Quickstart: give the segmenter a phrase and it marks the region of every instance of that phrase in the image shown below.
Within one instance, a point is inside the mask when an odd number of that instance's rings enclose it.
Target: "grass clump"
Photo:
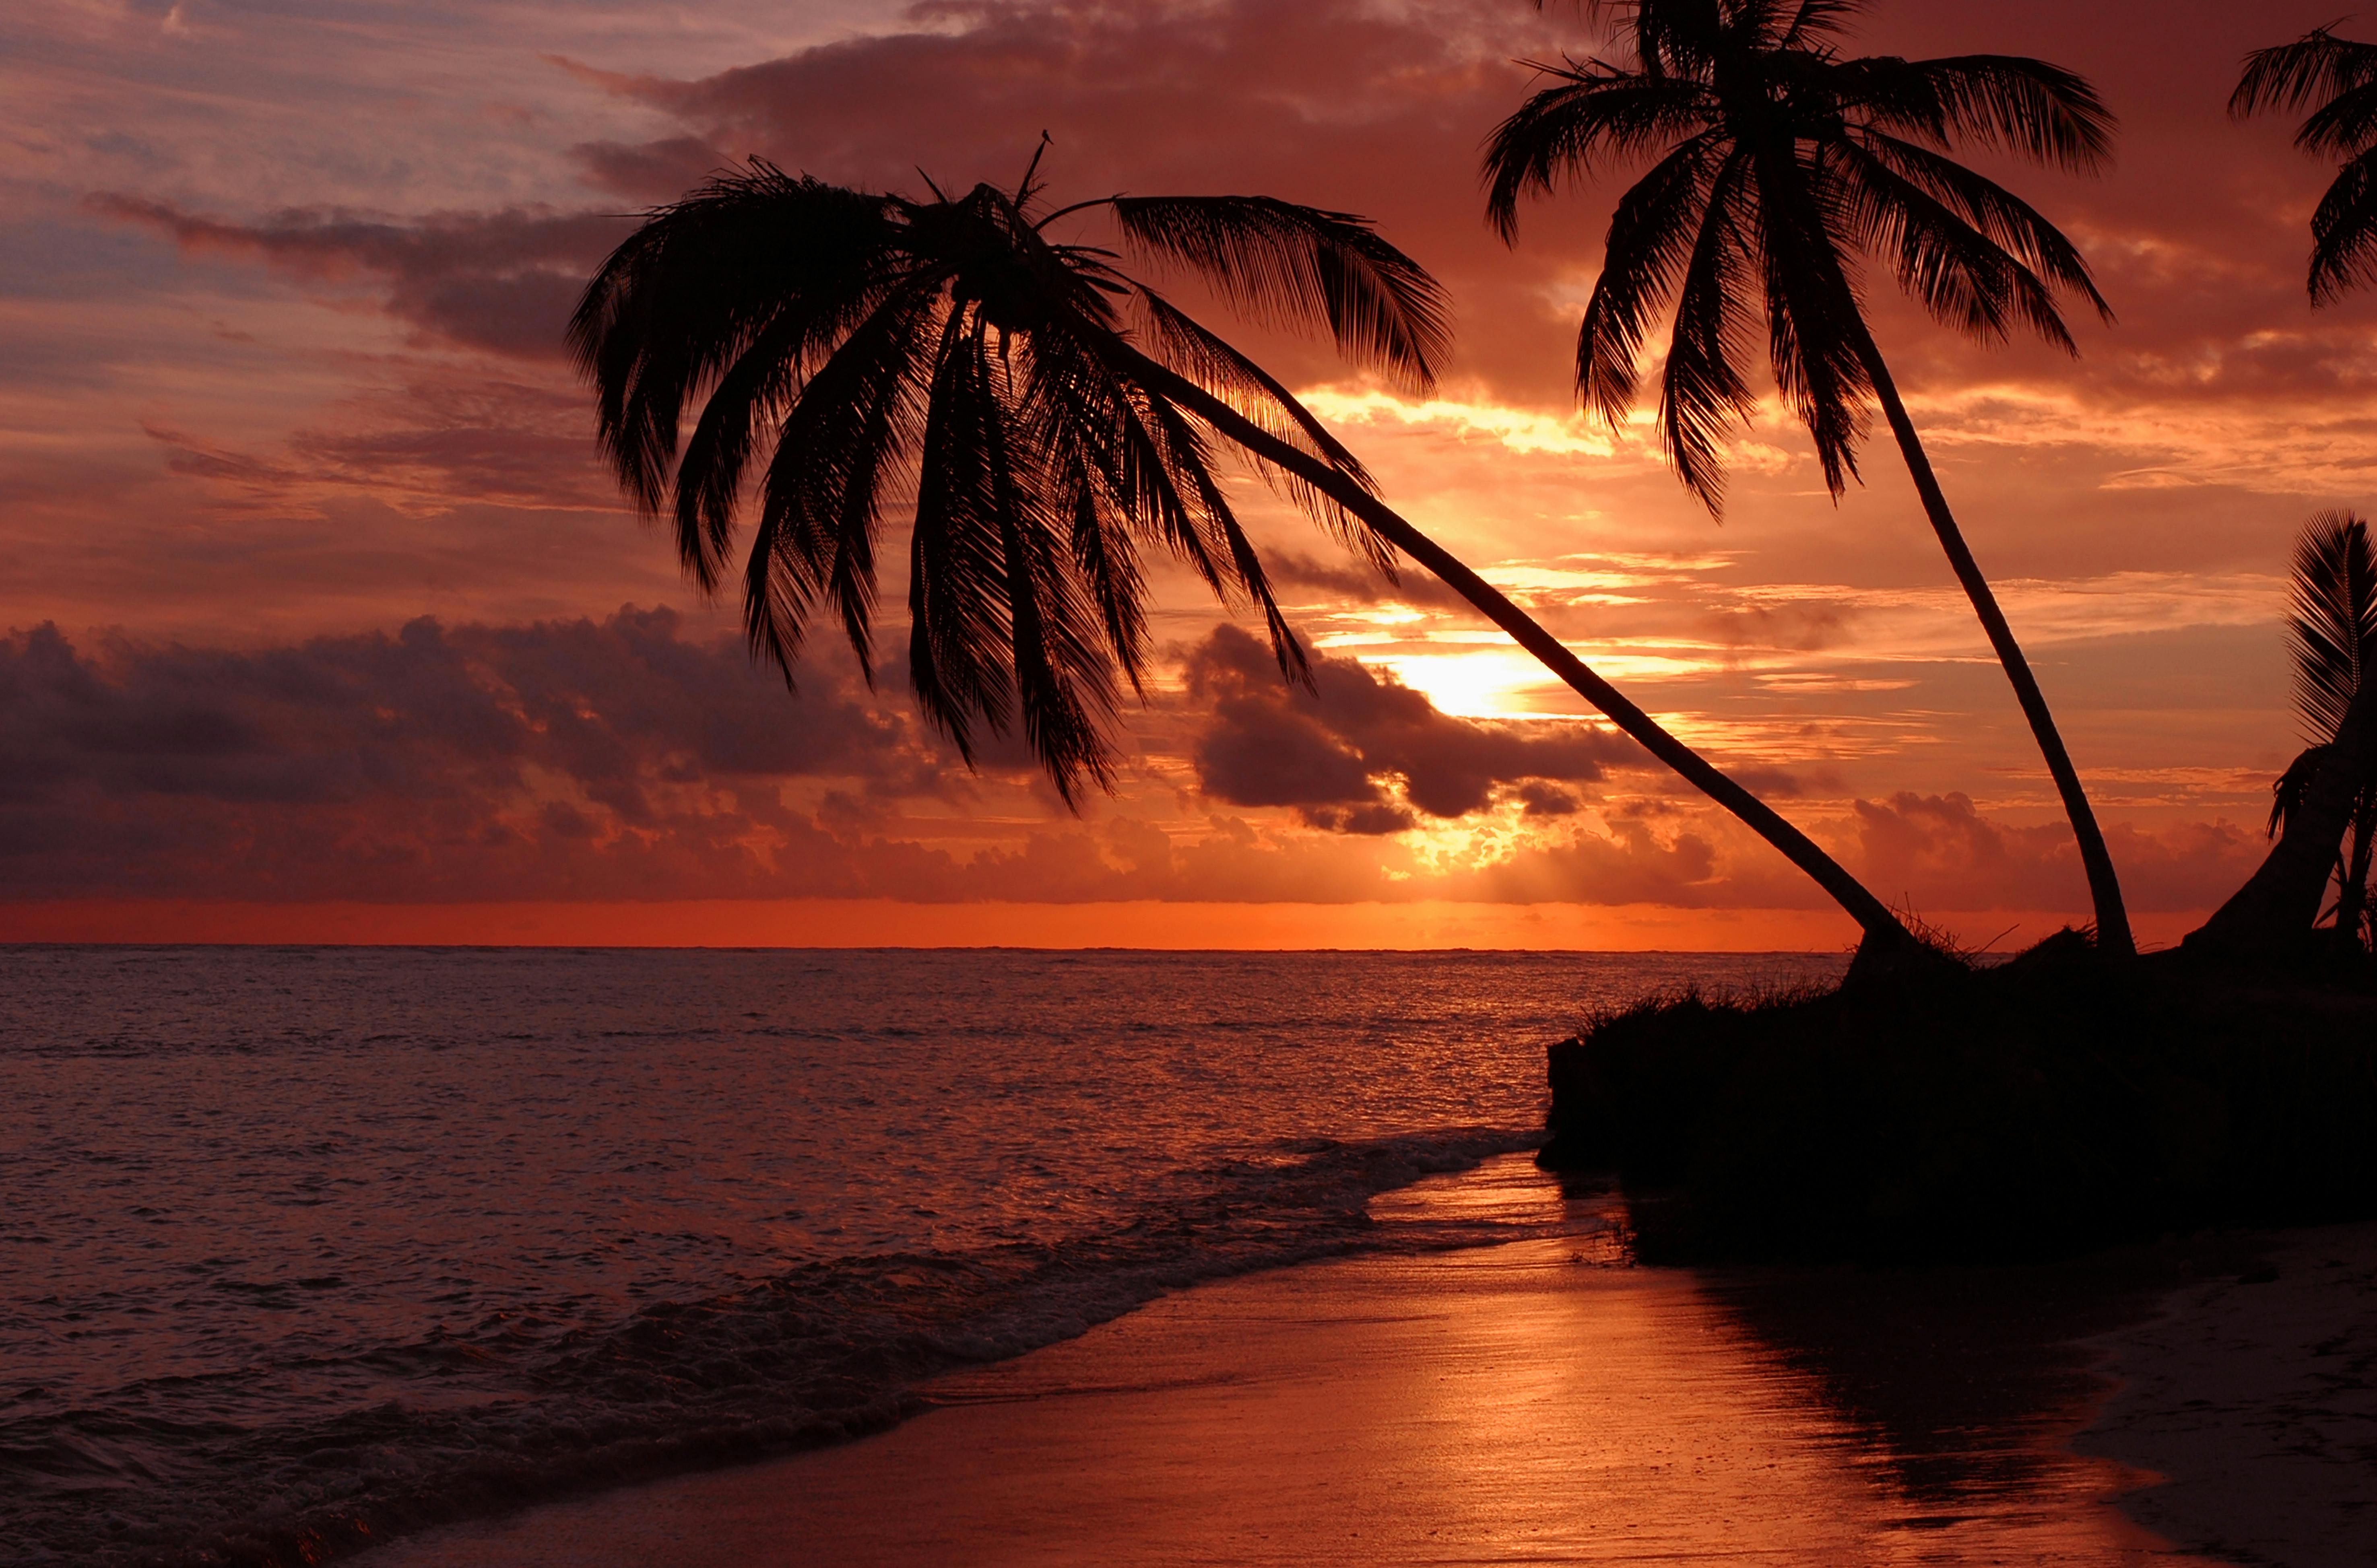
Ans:
[[[2078,933],[2065,933],[2001,966],[1733,1002],[1678,994],[1607,1017],[1552,1050],[1550,1135],[1539,1161],[1562,1172],[1611,1172],[1628,1195],[1641,1254],[1653,1259],[1989,1258],[2049,1255],[2216,1223],[2299,1224],[2377,1215],[2377,992],[2361,976],[2281,982],[2190,969],[2177,954],[2110,965]]]

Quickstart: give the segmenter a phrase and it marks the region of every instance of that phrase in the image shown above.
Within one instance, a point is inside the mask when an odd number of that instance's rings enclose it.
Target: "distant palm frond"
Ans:
[[[2346,511],[2331,511],[2313,517],[2297,544],[2292,569],[2291,612],[2287,624],[2288,647],[2295,677],[2295,703],[2309,742],[2320,746],[2333,742],[2372,658],[2377,658],[2377,554],[2372,554],[2367,521]]]
[[[2299,826],[2314,782],[2341,751],[2336,742],[2353,701],[2377,660],[2377,552],[2372,552],[2367,521],[2347,511],[2331,511],[2311,518],[2298,542],[2292,567],[2292,611],[2287,623],[2288,649],[2293,669],[2295,705],[2310,743],[2274,785],[2269,831],[2274,837]],[[2332,913],[2339,939],[2357,944],[2364,938],[2368,905],[2366,886],[2377,832],[2377,780],[2362,780],[2354,794],[2348,818],[2339,827],[2332,878],[2336,889]]]

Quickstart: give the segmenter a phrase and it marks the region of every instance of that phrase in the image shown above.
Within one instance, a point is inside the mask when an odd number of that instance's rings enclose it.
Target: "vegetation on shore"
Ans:
[[[2084,934],[2065,932],[2003,965],[1742,1001],[1669,995],[1608,1016],[1550,1051],[1551,1134],[1538,1162],[1563,1173],[1612,1175],[1630,1199],[1639,1253],[1648,1260],[2011,1258],[2061,1253],[2213,1224],[2308,1224],[2377,1215],[2377,978],[2365,960],[2333,960],[2282,975],[2213,966],[2176,952],[2110,963]]]

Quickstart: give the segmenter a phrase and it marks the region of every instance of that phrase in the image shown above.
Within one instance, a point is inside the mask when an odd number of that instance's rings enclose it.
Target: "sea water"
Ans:
[[[1798,956],[0,948],[0,1562],[113,1563],[304,1561],[536,1496],[852,1435],[897,1420],[917,1379],[1052,1343],[1194,1281],[1329,1254],[1487,1243],[1522,1233],[1510,1213],[1370,1210],[1372,1195],[1532,1142],[1543,1116],[1543,1049],[1595,1011],[1686,985],[1753,992],[1837,973],[1838,958]]]

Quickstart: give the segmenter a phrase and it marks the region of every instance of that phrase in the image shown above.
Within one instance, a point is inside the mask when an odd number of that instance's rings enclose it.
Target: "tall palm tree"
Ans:
[[[915,199],[834,186],[755,161],[652,213],[591,279],[570,327],[571,342],[596,391],[599,437],[629,496],[649,515],[671,517],[684,568],[705,592],[724,580],[745,481],[756,472],[757,514],[743,577],[746,630],[754,651],[790,673],[813,615],[832,613],[872,680],[878,564],[887,517],[909,509],[910,676],[922,709],[971,763],[978,730],[1004,731],[1019,709],[1025,737],[1069,802],[1114,777],[1107,729],[1123,681],[1139,691],[1147,667],[1141,550],[1168,549],[1221,596],[1260,610],[1284,671],[1298,675],[1305,662],[1215,470],[1216,447],[1242,457],[1318,520],[1385,568],[1399,551],[1444,580],[1658,758],[1738,816],[1823,886],[1862,926],[1869,962],[1913,962],[1923,950],[1889,909],[1796,828],[1653,720],[1494,588],[1379,500],[1356,459],[1273,377],[1119,264],[1117,251],[1049,237],[1057,219],[1103,214],[1137,255],[1184,268],[1259,319],[1329,329],[1343,352],[1414,389],[1428,386],[1447,347],[1443,308],[1433,280],[1358,218],[1256,196],[1112,197],[1047,208],[1035,158],[1021,186]],[[690,436],[679,442],[685,411],[707,398]]]
[[[2305,803],[2311,785],[2335,753],[2336,738],[2377,654],[2377,553],[2372,553],[2366,521],[2347,512],[2323,513],[2311,521],[2298,543],[2293,567],[2293,610],[2287,624],[2297,709],[2310,743],[2275,784],[2270,824],[2273,837],[2289,830]],[[2377,778],[2362,777],[2353,801],[2347,837],[2331,847],[2336,893],[2332,929],[2346,950],[2363,949],[2368,936],[2368,882],[2377,837]]]
[[[2313,216],[2308,287],[2314,308],[2333,303],[2350,290],[2377,279],[2377,46],[2350,41],[2321,28],[2294,42],[2251,53],[2228,108],[2240,118],[2270,110],[2311,110],[2297,132],[2297,145],[2311,154],[2341,160],[2341,168]],[[2364,782],[2377,770],[2377,681],[2358,686],[2315,769],[2297,782],[2299,797],[2285,820],[2283,837],[2255,873],[2187,943],[2192,948],[2249,953],[2281,953],[2299,943],[2319,917],[2337,846],[2354,816]]]
[[[1513,242],[1521,199],[1618,160],[1652,160],[1652,168],[1619,201],[1580,338],[1576,374],[1582,399],[1617,426],[1635,403],[1641,358],[1654,320],[1673,303],[1674,322],[1660,388],[1660,429],[1680,480],[1714,512],[1722,505],[1724,435],[1757,408],[1744,364],[1762,310],[1773,375],[1810,433],[1835,499],[1855,474],[1869,397],[1881,405],[1931,524],[2012,683],[2062,800],[2085,868],[2101,948],[2122,956],[2135,951],[2119,881],[2090,803],[2029,664],[1960,530],[1864,313],[1859,261],[1872,257],[1945,325],[1989,342],[2022,327],[2076,353],[2058,301],[2072,296],[2109,319],[2109,311],[2072,243],[2025,201],[1948,155],[1962,141],[2083,172],[2099,167],[2108,152],[2112,116],[2084,79],[2042,61],[1990,54],[1921,60],[1845,56],[1837,40],[1863,0],[1602,0],[1589,10],[1617,12],[1632,56],[1541,66],[1549,80],[1493,133],[1486,156],[1490,219]]]

